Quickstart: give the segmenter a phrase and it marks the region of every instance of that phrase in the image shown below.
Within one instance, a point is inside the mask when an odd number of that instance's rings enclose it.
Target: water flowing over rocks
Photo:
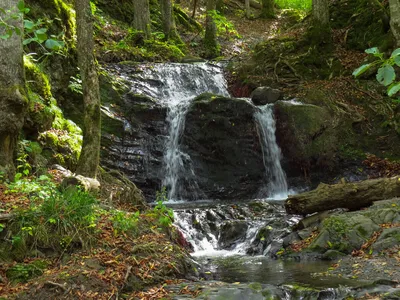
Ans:
[[[208,202],[192,204],[180,204],[174,205],[175,215],[177,225],[184,234],[188,242],[191,243],[196,255],[211,253],[218,251],[228,250],[232,253],[241,254],[263,255],[274,256],[277,251],[282,247],[283,238],[291,232],[291,227],[298,222],[299,218],[292,216],[286,215],[281,203],[269,203],[262,201],[253,201],[251,202],[237,202],[229,204],[217,204]]]

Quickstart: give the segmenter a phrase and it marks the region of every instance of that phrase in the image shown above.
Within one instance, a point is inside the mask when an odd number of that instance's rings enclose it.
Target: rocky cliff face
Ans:
[[[254,106],[245,100],[220,97],[209,95],[203,95],[194,100],[189,109],[186,119],[186,125],[182,140],[183,149],[191,156],[199,187],[210,199],[250,199],[256,197],[258,191],[263,184],[264,176],[264,170],[261,146],[255,122],[253,118]]]
[[[112,169],[118,169],[127,175],[144,193],[148,200],[154,199],[155,192],[161,189],[161,179],[163,175],[163,164],[162,159],[163,155],[163,151],[166,135],[165,119],[166,115],[166,110],[156,103],[153,99],[143,96],[128,93],[122,97],[121,105],[118,112],[103,110],[103,120],[102,147],[101,160],[103,165]]]

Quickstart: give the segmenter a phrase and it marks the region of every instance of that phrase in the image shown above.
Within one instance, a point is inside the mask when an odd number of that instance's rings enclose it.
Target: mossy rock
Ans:
[[[296,167],[305,170],[324,168],[333,168],[335,164],[335,158],[339,150],[340,142],[344,138],[342,132],[337,129],[336,119],[329,109],[314,105],[294,105],[283,102],[279,102],[275,104],[275,115],[277,120],[276,131],[277,141],[282,150],[285,159],[285,163],[292,166],[290,170],[295,173]]]
[[[321,230],[318,236],[310,245],[307,249],[319,252],[325,252],[328,250],[335,250],[347,254],[351,253],[353,249],[359,249],[375,232],[380,230],[380,227],[369,218],[360,213],[354,212],[356,213],[351,213],[334,216],[328,218],[323,221]]]
[[[48,265],[49,264],[45,261],[41,260],[36,260],[29,264],[17,264],[13,266],[6,270],[6,275],[9,280],[14,283],[26,282],[30,279],[34,278],[35,277],[41,276]]]

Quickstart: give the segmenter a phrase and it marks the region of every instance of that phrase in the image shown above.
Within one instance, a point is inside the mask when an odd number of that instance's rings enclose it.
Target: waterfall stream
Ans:
[[[189,106],[196,96],[206,92],[225,96],[229,96],[226,81],[223,75],[223,71],[220,66],[207,63],[185,64],[174,63],[176,64],[157,64],[152,68],[147,68],[144,72],[144,79],[159,83],[151,87],[147,86],[148,93],[155,98],[161,100],[161,103],[167,107],[167,112],[168,136],[165,144],[164,161],[165,175],[161,185],[166,187],[168,191],[168,199],[173,200],[188,200],[184,197],[188,192],[197,194],[190,197],[196,199],[205,197],[205,195],[198,189],[193,168],[191,165],[190,156],[183,152],[180,146],[180,140],[185,124],[185,117]],[[186,181],[184,187],[182,181]]]
[[[268,198],[281,199],[286,199],[288,195],[288,187],[285,174],[281,166],[281,152],[279,147],[276,142],[275,129],[276,129],[274,116],[273,113],[273,104],[267,104],[259,108],[255,113],[255,118],[258,124],[261,135],[263,158],[267,181]]]
[[[299,217],[287,215],[281,200],[287,198],[288,190],[285,173],[281,165],[281,152],[275,137],[276,128],[273,104],[256,107],[246,99],[211,99],[195,101],[196,97],[206,92],[229,97],[227,86],[221,66],[205,63],[185,64],[169,63],[165,64],[139,65],[132,69],[128,66],[113,66],[112,71],[126,82],[131,89],[124,99],[127,115],[132,112],[123,122],[123,131],[128,135],[119,137],[111,136],[111,141],[119,144],[111,143],[109,163],[118,162],[117,166],[124,171],[130,171],[135,182],[136,174],[146,173],[139,182],[151,191],[159,190],[161,184],[167,188],[169,201],[167,205],[174,209],[175,224],[191,246],[192,256],[199,265],[200,275],[209,282],[213,280],[222,281],[227,284],[225,288],[229,295],[238,295],[233,298],[226,298],[224,292],[216,292],[214,299],[262,299],[245,286],[239,288],[238,283],[260,282],[268,292],[272,291],[280,299],[341,299],[341,290],[330,289],[344,283],[312,277],[312,273],[320,273],[325,271],[331,263],[319,261],[302,263],[276,260],[277,253],[291,243],[292,227],[299,222]],[[204,181],[211,183],[215,189],[229,196],[222,201],[216,200],[220,194],[210,200],[206,195],[211,189],[203,191],[200,186],[208,188]],[[314,290],[306,290],[300,296],[290,287],[291,283],[321,288],[321,294]],[[232,193],[237,196],[231,198],[231,188],[243,187],[243,191]],[[210,131],[217,134],[202,134],[203,127]],[[229,176],[240,180],[223,182]],[[291,105],[302,105],[295,101],[286,101]],[[190,144],[192,137],[198,142]],[[211,144],[211,149],[201,149]],[[208,177],[217,173],[213,180]],[[257,194],[258,188],[260,197],[256,201]],[[206,158],[208,164],[201,165]],[[231,160],[224,160],[229,154]],[[207,113],[211,118],[203,118]],[[253,194],[246,199],[248,192]]]

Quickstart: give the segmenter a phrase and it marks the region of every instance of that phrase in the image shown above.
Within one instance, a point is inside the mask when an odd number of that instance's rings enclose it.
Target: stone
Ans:
[[[384,229],[379,237],[376,242],[372,245],[372,249],[377,252],[391,248],[399,245],[400,243],[400,229],[399,227],[395,227],[393,228],[388,228]]]
[[[227,222],[222,225],[220,229],[219,241],[218,242],[222,249],[227,249],[231,248],[234,244],[240,241],[243,241],[246,237],[248,226],[247,222],[243,220],[237,220],[233,221]]]
[[[282,94],[280,90],[271,88],[272,87],[258,87],[252,92],[251,96],[252,102],[256,105],[263,105],[270,104],[274,103],[280,99],[281,99]]]
[[[251,199],[256,197],[259,189],[264,183],[265,172],[261,147],[256,125],[254,121],[254,106],[243,99],[235,99],[207,94],[203,94],[195,99],[190,106],[187,113],[185,127],[182,138],[182,150],[190,156],[198,188],[210,199]],[[192,176],[189,172],[183,176],[186,180]],[[186,196],[190,198],[192,193],[188,192]]]

